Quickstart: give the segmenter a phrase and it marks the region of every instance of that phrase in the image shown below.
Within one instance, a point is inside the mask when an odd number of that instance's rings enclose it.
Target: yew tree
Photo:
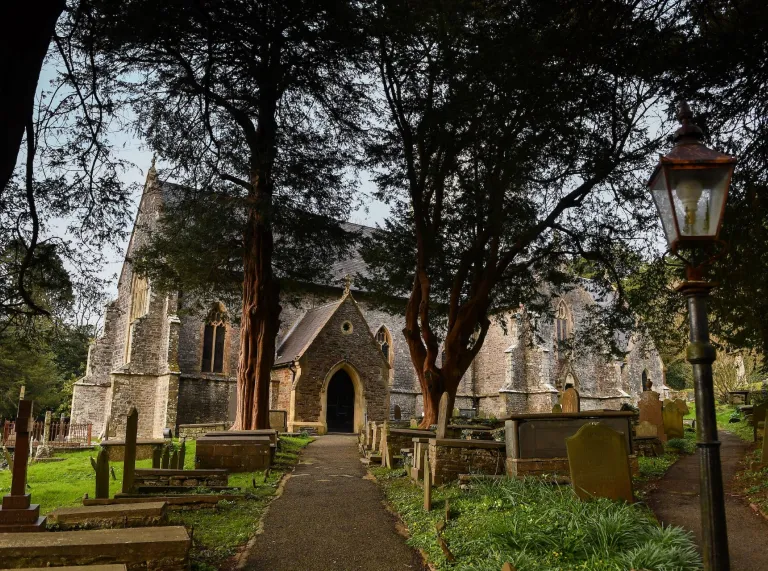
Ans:
[[[349,211],[353,188],[349,181],[350,147],[357,133],[360,97],[356,64],[361,55],[357,4],[343,1],[301,0],[295,2],[234,0],[130,0],[123,2],[88,0],[90,28],[86,31],[94,40],[102,65],[118,78],[135,114],[135,126],[170,169],[163,174],[179,182],[164,217],[164,237],[158,237],[160,259],[185,293],[210,290],[212,281],[204,279],[222,270],[214,280],[240,279],[242,303],[238,377],[238,401],[235,428],[267,428],[269,383],[279,323],[281,281],[305,270],[304,258],[329,244],[313,240],[313,235],[338,235],[322,218],[343,218]],[[276,268],[276,241],[295,255],[293,261]],[[185,237],[198,244],[194,251],[175,248]]]
[[[494,314],[522,303],[543,302],[545,281],[553,292],[565,282],[564,270],[583,257],[602,269],[597,281],[617,287],[631,270],[626,253],[646,247],[645,232],[656,225],[654,212],[642,184],[661,142],[662,124],[653,118],[667,98],[664,88],[665,54],[679,41],[677,2],[548,0],[527,3],[455,1],[383,2],[377,6],[374,57],[380,89],[378,138],[368,151],[381,199],[390,201],[394,215],[380,231],[387,233],[367,242],[364,254],[371,271],[364,284],[382,294],[408,297],[404,333],[424,397],[424,426],[435,423],[440,395],[446,390],[454,400],[460,380],[481,348]],[[616,307],[624,307],[619,288]]]

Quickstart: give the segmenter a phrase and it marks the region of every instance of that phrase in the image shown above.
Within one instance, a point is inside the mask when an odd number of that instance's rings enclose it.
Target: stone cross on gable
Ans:
[[[346,274],[344,278],[344,295],[346,295],[350,294],[351,287],[352,283],[352,278],[350,274]]]

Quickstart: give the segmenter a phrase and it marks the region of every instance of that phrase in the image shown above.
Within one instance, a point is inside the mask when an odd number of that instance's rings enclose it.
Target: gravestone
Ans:
[[[683,415],[677,405],[672,401],[668,399],[664,401],[664,407],[662,412],[664,428],[664,431],[668,439],[679,438],[684,438],[683,425]]]
[[[135,470],[136,456],[136,444],[138,428],[138,412],[135,407],[131,407],[127,416],[124,451],[124,464],[122,488],[123,493],[130,493],[133,487]]]
[[[161,468],[164,469],[169,469],[170,467],[170,451],[168,446],[164,446],[163,451],[161,463]]]
[[[553,414],[558,414],[563,412],[562,406],[558,403],[553,406],[552,411]]]
[[[566,439],[567,452],[573,489],[579,498],[584,500],[596,497],[604,497],[614,500],[622,500],[633,503],[633,497],[629,459],[624,435],[602,424],[590,423],[581,427],[575,435]]]
[[[170,460],[170,468],[173,469],[178,469],[178,454],[177,450],[173,450]]]
[[[690,413],[690,410],[686,402],[679,398],[674,400],[675,405],[681,413],[684,416]]]
[[[182,440],[179,451],[178,462],[178,469],[182,470],[184,469],[186,449],[185,439]]]
[[[759,405],[754,406],[752,410],[753,436],[755,443],[757,440],[759,423],[766,421],[766,413],[768,410],[768,400]],[[765,435],[765,429],[764,432]]]
[[[430,452],[426,451],[424,457],[424,479],[423,483],[424,499],[424,504],[423,506],[425,511],[431,511],[431,471],[429,461],[429,453]]]
[[[109,498],[109,463],[108,454],[106,450],[102,448],[98,454],[96,464],[96,480],[95,497],[99,499],[104,498]]]
[[[448,392],[444,392],[440,398],[438,414],[438,420],[436,434],[436,439],[446,439],[446,431],[449,420],[449,405],[450,397]]]
[[[20,400],[18,406],[15,427],[16,436],[14,448],[14,458],[10,493],[4,496],[0,510],[0,532],[23,532],[44,531],[47,518],[39,516],[39,505],[30,503],[31,495],[26,493],[27,471],[30,448],[30,434],[34,419],[32,413],[32,401],[26,400]]]
[[[578,391],[574,388],[570,387],[563,392],[561,400],[562,413],[575,413],[580,412],[580,400]]]
[[[152,449],[152,469],[158,469],[161,467],[162,455],[162,448],[158,446]]]
[[[418,428],[419,424],[419,423],[418,419],[413,418],[411,419],[410,420],[410,428]]]
[[[768,464],[768,436],[765,431],[763,436],[763,440],[762,453],[761,461],[764,466]]]
[[[637,438],[658,438],[658,427],[655,425],[647,421],[642,421],[637,425],[635,434]]]
[[[666,442],[667,438],[664,431],[664,425],[662,413],[662,404],[659,398],[659,393],[652,391],[646,391],[641,394],[638,404],[639,412],[639,422],[649,422],[657,427],[657,436],[662,442]]]

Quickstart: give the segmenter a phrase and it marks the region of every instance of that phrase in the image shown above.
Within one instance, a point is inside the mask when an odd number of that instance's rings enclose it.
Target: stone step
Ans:
[[[53,533],[0,533],[0,560],[4,566],[11,568],[36,567],[77,566],[109,563],[114,564],[125,564],[129,571],[151,568],[167,571],[187,571],[189,564],[188,552],[191,542],[184,526],[167,526],[163,527],[116,529],[82,531],[65,531]]]
[[[114,565],[85,565],[75,566],[55,567],[55,571],[126,571],[126,566],[122,564],[118,564]],[[24,568],[17,570],[12,570],[15,571],[50,571],[51,567],[37,567],[35,568]],[[0,571],[12,571],[9,569],[1,569]]]
[[[147,526],[164,524],[167,520],[167,503],[155,501],[136,504],[112,505],[100,505],[58,509],[48,514],[50,523],[57,526],[59,530]]]

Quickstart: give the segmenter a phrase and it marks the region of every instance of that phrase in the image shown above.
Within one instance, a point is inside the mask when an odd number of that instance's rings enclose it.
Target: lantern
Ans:
[[[662,221],[662,225],[671,251],[704,245],[718,239],[724,213],[727,195],[736,158],[708,148],[701,141],[703,134],[700,128],[691,122],[692,114],[688,104],[684,102],[679,105],[678,116],[681,126],[674,135],[675,146],[667,155],[661,156],[648,184]]]

